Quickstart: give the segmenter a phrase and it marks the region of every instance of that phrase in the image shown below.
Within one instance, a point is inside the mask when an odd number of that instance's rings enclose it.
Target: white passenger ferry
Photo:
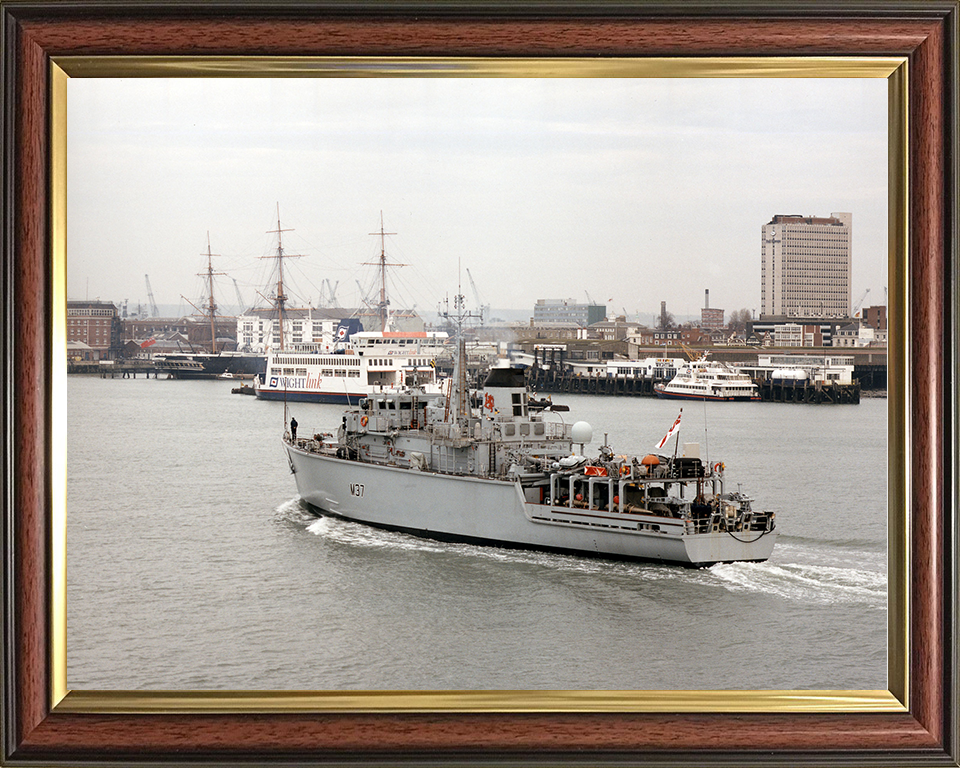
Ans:
[[[272,353],[267,356],[266,371],[262,379],[255,382],[256,396],[261,399],[355,405],[362,398],[399,388],[417,386],[429,391],[438,391],[435,360],[444,350],[449,336],[443,332],[361,332],[351,334],[348,342],[334,352],[322,353],[308,345]]]
[[[719,401],[760,400],[758,387],[747,374],[740,372],[721,362],[708,360],[705,353],[699,359],[692,361],[678,371],[675,377],[667,383],[655,385],[654,390],[658,397],[669,399],[714,400]]]

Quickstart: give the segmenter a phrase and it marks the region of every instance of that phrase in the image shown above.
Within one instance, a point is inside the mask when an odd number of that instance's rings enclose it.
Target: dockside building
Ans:
[[[602,321],[606,318],[606,307],[602,305],[584,304],[571,300],[538,299],[534,307],[533,326],[568,326],[586,327]]]
[[[832,213],[829,217],[790,215],[775,215],[762,229],[761,294],[761,316],[812,317],[849,317],[851,310],[852,213]]]

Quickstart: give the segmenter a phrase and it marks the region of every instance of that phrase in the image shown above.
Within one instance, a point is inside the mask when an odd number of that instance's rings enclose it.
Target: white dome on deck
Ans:
[[[592,442],[592,428],[590,424],[584,421],[578,421],[573,425],[571,433],[571,438],[574,443],[587,444]]]

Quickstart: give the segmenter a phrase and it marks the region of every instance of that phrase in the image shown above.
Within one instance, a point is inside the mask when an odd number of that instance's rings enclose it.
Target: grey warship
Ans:
[[[583,448],[592,441],[592,429],[587,423],[564,424],[548,411],[530,409],[523,369],[511,367],[491,368],[480,391],[471,396],[459,369],[441,393],[429,393],[415,387],[368,396],[344,413],[336,435],[322,432],[308,437],[284,434],[283,442],[301,499],[315,512],[431,539],[703,567],[726,562],[767,560],[778,536],[774,513],[752,511],[750,497],[726,490],[723,462],[707,465],[695,456],[621,456],[605,444],[589,459]]]

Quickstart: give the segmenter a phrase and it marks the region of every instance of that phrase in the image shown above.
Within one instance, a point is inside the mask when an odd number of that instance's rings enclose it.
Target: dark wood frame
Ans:
[[[357,5],[312,3],[59,0],[0,0],[2,14],[3,332],[4,507],[2,760],[10,764],[191,762],[454,763],[783,764],[958,765],[957,602],[957,422],[955,381],[957,338],[957,1],[914,1],[749,3],[724,0],[679,3]],[[48,167],[49,68],[51,57],[117,55],[599,56],[879,55],[909,58],[909,246],[910,400],[906,406],[912,428],[908,474],[910,589],[909,711],[904,713],[751,714],[550,713],[246,714],[67,714],[50,707],[50,387],[48,373],[51,347]]]

